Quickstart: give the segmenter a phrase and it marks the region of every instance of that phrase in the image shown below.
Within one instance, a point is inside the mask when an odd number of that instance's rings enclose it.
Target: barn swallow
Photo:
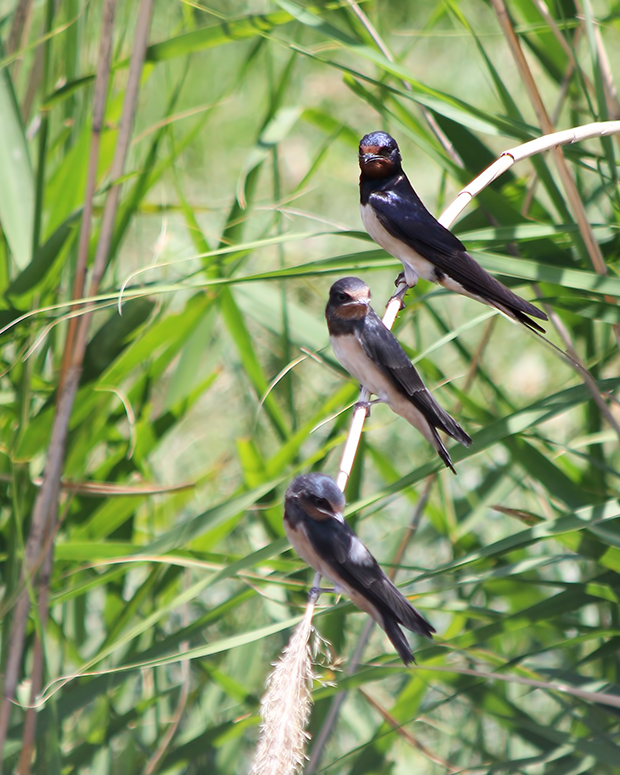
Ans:
[[[344,277],[332,285],[325,313],[333,351],[344,368],[367,389],[421,432],[437,451],[446,466],[456,473],[449,454],[436,429],[440,429],[465,446],[472,444],[471,438],[447,412],[442,409],[425,386],[411,362],[393,334],[386,327],[370,305],[370,288],[361,280],[354,277]]]
[[[319,472],[299,476],[291,483],[285,495],[284,526],[288,539],[298,555],[319,573],[334,584],[336,592],[346,594],[356,606],[370,615],[387,634],[406,666],[415,661],[412,651],[399,625],[430,639],[435,630],[409,602],[382,570],[373,556],[343,518],[345,497],[332,478]]]
[[[412,288],[420,277],[440,284],[447,289],[470,297],[494,307],[509,317],[536,331],[544,333],[544,329],[528,317],[529,315],[542,320],[548,320],[546,315],[530,303],[516,295],[483,269],[467,252],[460,240],[434,218],[417,195],[401,166],[401,155],[396,141],[387,133],[378,131],[363,136],[359,148],[361,217],[367,231],[374,241],[403,264],[406,283]]]

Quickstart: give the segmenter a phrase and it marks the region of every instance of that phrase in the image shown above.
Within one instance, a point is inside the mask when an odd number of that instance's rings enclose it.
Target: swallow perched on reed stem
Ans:
[[[386,633],[406,666],[415,661],[412,651],[399,625],[430,639],[435,630],[409,602],[382,570],[370,552],[349,526],[343,516],[345,501],[343,493],[329,476],[319,473],[312,473],[296,477],[286,492],[283,522],[288,539],[298,555],[319,573],[333,583],[336,592],[346,594],[356,606],[370,615]]]
[[[411,288],[416,284],[419,277],[440,284],[447,289],[475,299],[494,307],[509,317],[543,334],[545,330],[528,316],[543,320],[549,319],[544,313],[514,293],[483,269],[468,253],[458,238],[438,222],[426,208],[416,193],[401,166],[401,155],[396,141],[387,133],[378,131],[366,135],[361,139],[359,150],[361,217],[367,231],[374,241],[403,263],[405,280]]]
[[[381,401],[387,403],[392,410],[418,429],[437,451],[446,466],[456,473],[449,454],[437,431],[441,430],[465,446],[469,446],[473,442],[469,436],[460,426],[437,402],[425,386],[416,370],[395,337],[385,326],[370,305],[370,288],[361,280],[354,277],[344,277],[332,285],[325,313],[333,351],[344,368]]]

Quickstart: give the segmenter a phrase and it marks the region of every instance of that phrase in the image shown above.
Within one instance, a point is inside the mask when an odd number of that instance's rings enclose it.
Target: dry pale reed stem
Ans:
[[[546,150],[596,137],[601,137],[620,133],[620,120],[619,121],[597,122],[538,138],[503,152],[501,156],[462,190],[450,206],[439,216],[438,221],[448,229],[475,196],[516,163]],[[363,407],[356,407],[340,465],[337,481],[339,487],[344,490],[352,469],[364,424],[366,411]],[[408,287],[401,283],[395,296],[389,301],[383,321],[387,328],[391,328],[401,307],[401,299]],[[360,393],[360,403],[368,400],[369,394],[364,389]]]
[[[259,740],[249,775],[293,775],[301,769],[305,759],[305,748],[308,736],[305,730],[310,718],[311,696],[310,690],[314,679],[309,644],[312,628],[312,617],[314,609],[314,600],[310,600],[304,618],[296,628],[288,644],[267,681],[267,689],[261,701],[261,723]]]
[[[491,0],[491,4],[496,12],[501,27],[514,58],[533,107],[538,117],[542,129],[545,134],[553,132],[553,127],[546,111],[545,106],[514,29],[503,0]],[[566,194],[569,201],[595,271],[600,274],[606,274],[607,268],[587,217],[577,188],[562,152],[556,147],[551,151]]]
[[[466,207],[472,199],[491,183],[515,164],[538,153],[553,149],[561,145],[571,144],[598,137],[609,136],[620,133],[620,121],[609,121],[605,122],[596,122],[578,127],[560,131],[529,141],[519,146],[504,151],[500,157],[464,188],[459,193],[454,201],[438,219],[444,226],[449,227]]]

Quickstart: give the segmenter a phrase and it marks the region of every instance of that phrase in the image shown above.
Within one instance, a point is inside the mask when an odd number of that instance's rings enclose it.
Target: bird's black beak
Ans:
[[[360,146],[359,159],[359,165],[362,172],[369,177],[383,177],[391,174],[394,169],[394,162],[388,157],[380,155],[373,149],[365,149]]]

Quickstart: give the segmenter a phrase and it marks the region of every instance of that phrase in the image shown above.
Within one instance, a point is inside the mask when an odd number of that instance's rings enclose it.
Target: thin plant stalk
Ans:
[[[541,126],[545,135],[552,133],[554,129],[547,113],[543,100],[537,87],[536,82],[527,62],[503,0],[491,0],[491,4],[495,11],[502,29]],[[560,177],[578,225],[579,230],[595,270],[598,274],[605,275],[608,270],[589,222],[573,177],[562,152],[556,145],[551,150]]]
[[[43,483],[35,502],[24,564],[24,576],[29,579],[40,555],[44,536],[50,525],[55,527],[61,476],[64,463],[69,422],[80,379],[91,315],[87,313],[80,319],[70,361],[59,391],[59,397],[53,425]],[[123,172],[134,120],[140,81],[148,40],[153,0],[141,0],[120,127],[111,172],[113,181],[119,179]],[[13,699],[19,676],[26,624],[30,606],[29,594],[24,590],[18,599],[13,618],[5,682],[0,710],[0,761],[6,737]],[[107,196],[89,290],[90,295],[96,294],[107,264],[120,192],[118,185],[113,185]]]
[[[420,109],[427,123],[446,153],[457,167],[464,168],[464,163],[446,134],[442,129],[431,111],[425,105],[419,105]],[[396,61],[390,50],[368,17],[355,0],[345,0],[353,12],[358,18],[366,29],[368,33],[388,61],[395,63]],[[404,88],[408,91],[412,91],[412,87],[409,81],[403,80],[402,83]]]
[[[452,204],[439,216],[438,221],[448,229],[474,197],[509,169],[516,163],[544,151],[553,149],[561,145],[573,143],[596,137],[601,137],[620,133],[620,121],[593,123],[541,137],[505,151],[490,166],[459,192]],[[352,470],[366,417],[366,408],[361,404],[369,398],[368,392],[362,387],[358,405],[355,409],[339,469],[337,483],[343,491]],[[402,305],[402,298],[407,289],[404,280],[399,286],[397,292],[388,303],[382,322],[391,329]],[[605,407],[607,416],[609,410]],[[617,423],[613,423],[614,430]]]

